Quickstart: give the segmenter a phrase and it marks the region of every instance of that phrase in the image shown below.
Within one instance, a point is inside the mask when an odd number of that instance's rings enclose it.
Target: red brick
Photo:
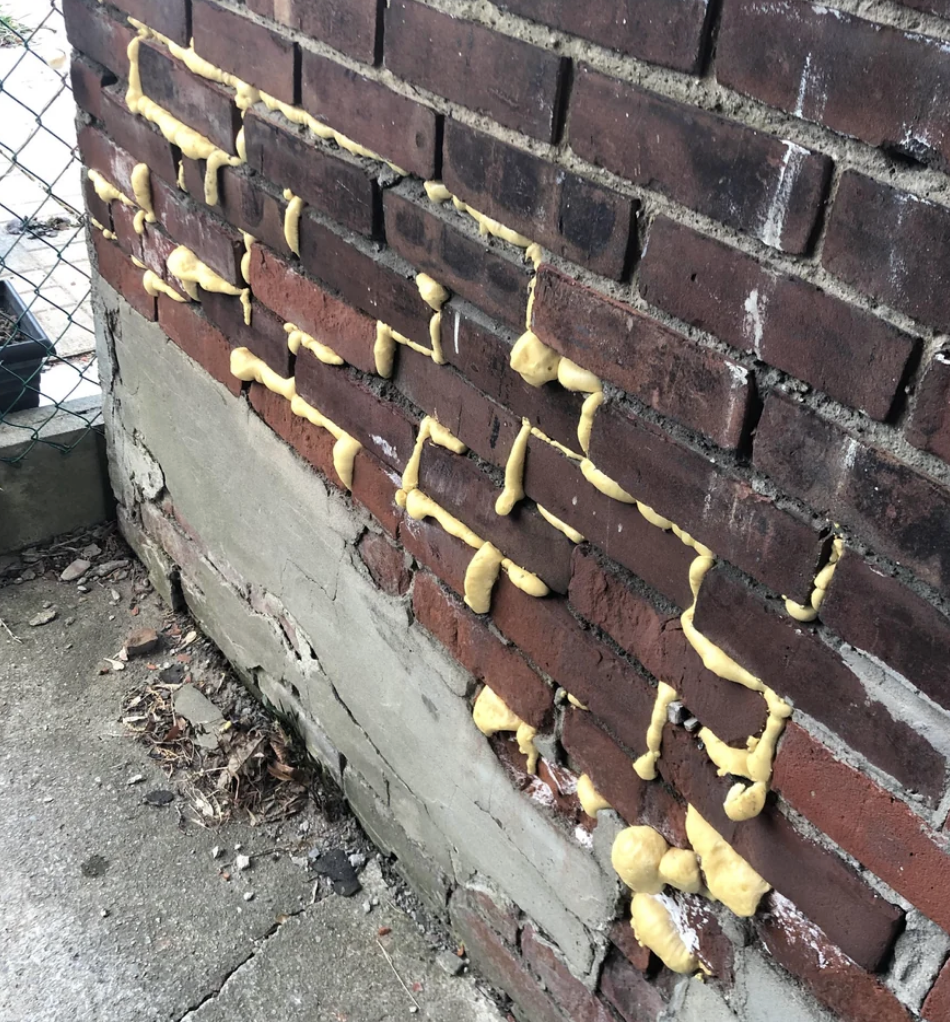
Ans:
[[[290,402],[282,396],[266,389],[262,385],[252,382],[248,388],[248,401],[252,408],[271,429],[287,443],[309,464],[322,475],[324,483],[337,489],[341,486],[334,469],[332,452],[335,441],[331,433],[292,413]],[[364,452],[356,456],[359,463]]]
[[[286,322],[290,322],[330,347],[349,363],[366,372],[375,372],[373,349],[376,333],[375,322],[330,294],[317,284],[295,270],[286,262],[263,246],[253,245],[251,257],[251,279],[255,297],[277,313]]]
[[[280,34],[210,0],[191,0],[195,50],[205,59],[285,103],[296,105],[300,100],[300,50],[297,44]]]
[[[734,959],[734,951],[732,943],[723,930],[712,906],[712,902],[704,896],[670,891],[669,893],[678,904],[687,927],[698,935],[698,946],[696,953],[699,960],[720,983],[731,984],[733,979]]]
[[[615,949],[608,954],[601,976],[600,988],[603,995],[613,1006],[624,1022],[655,1022],[665,1012],[667,1004],[659,989],[648,981],[641,971],[633,966]],[[627,929],[633,930],[625,923]]]
[[[345,367],[325,365],[307,349],[301,348],[297,356],[295,368],[297,391],[301,397],[353,437],[391,468],[401,471],[411,455],[415,444],[416,424],[391,402],[381,398],[362,380]]]
[[[491,542],[518,565],[540,576],[554,592],[566,593],[571,576],[571,560],[573,545],[567,537],[553,528],[535,509],[519,505],[507,516],[496,515],[495,503],[501,491],[495,483],[473,460],[429,443],[423,447],[419,476],[419,488],[462,521],[482,538]]]
[[[527,418],[546,435],[572,450],[579,449],[577,427],[586,395],[567,391],[555,381],[540,388],[528,385],[510,366],[512,341],[465,313],[452,302],[443,311],[441,340],[444,357],[472,383],[494,401],[510,410],[517,419]]]
[[[623,0],[609,5],[579,4],[571,0],[503,0],[499,5],[527,18],[648,62],[686,72],[700,71],[707,26],[708,4],[702,0],[687,0],[672,5],[664,0]]]
[[[638,202],[597,185],[540,158],[451,119],[446,123],[443,156],[443,179],[448,190],[473,207],[562,256],[611,278],[620,279],[626,268],[631,245],[633,215],[639,207]]]
[[[115,6],[133,18],[147,25],[152,29],[175,42],[184,46],[189,45],[191,30],[189,0],[114,0]]]
[[[946,836],[935,833],[907,805],[855,769],[834,758],[833,754],[794,723],[788,725],[775,764],[773,787],[785,797],[789,804],[820,828],[829,837],[945,930],[950,929],[950,858]],[[846,952],[848,947],[837,941]]]
[[[288,187],[307,203],[351,230],[369,236],[376,236],[381,225],[380,206],[380,191],[377,181],[367,172],[366,165],[340,150],[334,151],[316,141],[310,134],[288,125],[277,123],[274,118],[251,110],[244,116],[245,142],[249,167],[283,188]]]
[[[798,254],[808,249],[830,176],[831,162],[827,157],[738,123],[607,77],[581,64],[574,85],[570,123],[570,144],[577,154],[639,185],[653,188],[677,202],[753,236],[774,248]]]
[[[116,77],[111,71],[95,65],[80,56],[74,56],[71,63],[70,74],[70,83],[77,105],[98,119],[102,118],[102,93],[105,86],[115,83]]]
[[[789,902],[773,895],[770,900],[769,910],[757,917],[756,928],[770,955],[787,970],[802,980],[809,990],[843,1022],[910,1022],[910,1014],[890,991],[877,979],[855,964],[833,944]]]
[[[402,514],[395,502],[395,492],[398,487],[398,476],[393,480],[395,473],[364,448],[358,454],[355,460],[351,493],[375,518],[391,537],[395,537]]]
[[[160,45],[143,40],[139,50],[139,62],[143,90],[147,96],[223,150],[231,154],[236,154],[235,141],[241,125],[240,114],[233,100],[233,95],[227,88],[193,74],[184,64],[175,59]]]
[[[891,455],[865,444],[835,424],[775,393],[768,398],[757,431],[754,452],[754,465],[774,478],[781,487],[822,512],[826,511],[851,528],[880,552],[909,567],[923,580],[946,593],[950,591],[950,550],[946,542],[950,521],[950,492],[936,481],[895,460]]]
[[[700,589],[694,620],[696,629],[799,708],[822,723],[879,768],[890,774],[908,790],[920,792],[927,803],[933,806],[943,793],[947,761],[913,725],[894,718],[884,703],[878,702],[837,653],[824,644],[813,629],[797,622],[785,612],[783,601],[761,596],[717,567],[707,574]],[[822,678],[821,686],[815,686],[815,678]]]
[[[727,560],[763,582],[801,603],[807,599],[827,542],[821,535],[775,505],[773,500],[755,492],[747,483],[728,474],[719,464],[677,442],[642,419],[609,404],[598,411],[591,439],[591,458],[597,467],[616,480],[627,492],[670,519]]]
[[[360,539],[357,545],[359,555],[376,584],[391,596],[403,596],[408,590],[412,576],[406,565],[406,557],[402,550],[386,537],[378,533],[366,531]]]
[[[950,298],[941,268],[950,257],[950,209],[848,170],[842,177],[831,213],[822,253],[822,263],[833,274],[869,296],[941,331],[950,330]]]
[[[527,924],[522,933],[521,950],[526,963],[573,1022],[613,1022],[612,1015],[600,999],[590,992],[584,984],[574,977],[568,968],[560,958],[554,945],[540,937],[533,925]]]
[[[639,286],[643,298],[677,317],[710,332],[739,349],[754,352],[757,357],[881,421],[887,418],[902,387],[910,360],[916,355],[920,340],[798,278],[771,272],[754,258],[661,217],[653,225],[640,267]]]
[[[520,913],[516,905],[502,895],[486,886],[470,884],[465,887],[465,896],[470,908],[475,911],[512,947],[516,946],[520,929]]]
[[[225,167],[218,172],[218,204],[210,208],[229,223],[286,257],[292,255],[284,235],[284,218],[287,201],[263,188],[259,179],[250,177],[240,169]],[[185,179],[188,193],[197,202],[204,204],[204,164],[184,157]]]
[[[466,572],[475,551],[461,540],[449,534],[437,523],[429,519],[415,520],[406,515],[399,525],[399,539],[403,546],[419,563],[428,569],[460,596],[464,596],[464,581]]]
[[[877,971],[884,963],[903,924],[903,912],[880,896],[839,856],[796,831],[792,823],[769,803],[758,817],[738,824],[728,819],[721,805],[731,784],[731,778],[721,778],[699,743],[683,729],[667,725],[663,737],[663,754],[658,764],[662,778],[671,783],[767,882],[788,898],[857,964],[870,971]],[[838,798],[829,786],[827,800]],[[841,803],[850,811],[850,799]]]
[[[616,921],[612,926],[609,935],[611,942],[638,971],[646,973],[651,966],[651,951],[638,943],[628,919]]]
[[[62,9],[65,20],[68,40],[76,50],[107,68],[120,78],[128,78],[129,66],[127,53],[128,45],[135,36],[134,32],[127,24],[112,19],[101,5],[91,0],[63,0]]]
[[[439,116],[433,109],[409,99],[317,53],[307,50],[302,53],[302,105],[313,116],[411,174],[427,179],[433,177],[437,166],[438,128]]]
[[[245,347],[261,359],[278,375],[286,379],[294,375],[294,359],[288,347],[288,337],[282,320],[260,303],[252,300],[252,313],[250,326],[245,322],[244,307],[239,297],[201,291],[202,309],[207,318],[225,335],[232,347]]]
[[[300,31],[306,35],[324,42],[339,51],[367,63],[374,64],[378,56],[382,24],[380,0],[346,0],[345,4],[337,0],[248,0],[248,8],[258,14],[275,19],[282,24]]]
[[[548,443],[535,437],[530,437],[525,465],[524,484],[526,493],[551,513],[577,530],[610,557],[633,572],[675,604],[685,609],[693,602],[688,580],[688,569],[696,554],[670,532],[663,532],[647,522],[635,506],[613,500],[601,493],[587,482],[577,465]]]
[[[101,232],[93,228],[93,241],[96,252],[99,273],[108,283],[126,299],[139,314],[154,322],[157,316],[155,299],[147,294],[142,283],[142,271],[136,267],[117,245],[105,239]]]
[[[544,729],[551,724],[554,693],[514,647],[507,645],[497,638],[479,618],[454,597],[445,592],[436,580],[424,573],[416,577],[413,593],[413,609],[417,621],[435,635],[449,651],[476,679],[492,688],[519,717],[533,727]]]
[[[743,443],[754,393],[754,382],[747,370],[736,363],[670,329],[631,306],[614,300],[547,266],[541,266],[536,281],[531,329],[547,344],[581,366],[630,393],[655,410],[705,434],[722,448],[736,448]]]
[[[230,373],[230,356],[231,348],[226,338],[188,303],[181,303],[161,294],[158,299],[158,321],[165,333],[188,355],[234,395],[240,395],[243,383]]]
[[[146,163],[149,167],[152,178],[159,177],[174,187],[177,181],[178,165],[176,150],[155,127],[143,118],[133,115],[126,107],[123,90],[110,88],[103,91],[101,115],[108,133],[118,146],[130,153],[136,161]]]
[[[945,669],[946,653],[950,646],[950,619],[895,578],[886,575],[870,566],[855,552],[849,551],[837,566],[821,612],[822,620],[852,645],[873,655],[893,668],[940,705],[950,709],[950,680]]]
[[[392,190],[386,190],[383,197],[387,243],[417,269],[428,273],[446,287],[471,302],[490,315],[519,331],[524,329],[528,286],[531,276],[524,263],[515,261],[498,249],[456,226],[461,220],[456,213],[451,220],[436,215],[417,202]]]
[[[137,163],[134,157],[124,150],[117,147],[110,138],[94,127],[85,124],[78,132],[77,142],[82,160],[86,167],[97,170],[110,183],[114,185],[128,197],[132,199],[131,175]]]
[[[928,367],[918,388],[917,398],[913,413],[907,427],[906,434],[909,441],[921,449],[932,453],[950,463],[950,353],[942,351],[936,354]]]
[[[725,681],[704,668],[700,659],[688,644],[678,618],[662,613],[644,596],[629,585],[615,572],[602,566],[594,554],[578,548],[574,556],[574,572],[570,589],[570,602],[580,614],[604,631],[657,678],[673,686],[692,713],[715,732],[723,741],[745,743],[748,736],[760,733],[766,724],[767,711],[761,696],[731,682]]]
[[[943,141],[950,128],[946,102],[950,97],[950,62],[942,42],[859,18],[844,12],[793,0],[774,2],[725,0],[716,51],[716,75],[722,84],[803,118],[817,122],[876,147],[887,148],[946,168],[950,154],[950,142]]]
[[[485,115],[501,124],[546,142],[555,141],[561,96],[569,63],[567,58],[469,21],[464,21],[410,0],[393,0],[387,6],[385,21],[385,64],[396,76]]]
[[[428,346],[431,309],[421,298],[414,280],[410,278],[411,267],[399,265],[386,253],[379,255],[349,242],[325,226],[305,210],[300,222],[300,242],[301,262],[306,271],[340,293],[344,300],[375,319],[381,320],[416,342]]]
[[[922,1010],[924,1019],[928,1022],[946,1022],[950,1017],[950,961],[942,969],[935,983],[924,1002]]]

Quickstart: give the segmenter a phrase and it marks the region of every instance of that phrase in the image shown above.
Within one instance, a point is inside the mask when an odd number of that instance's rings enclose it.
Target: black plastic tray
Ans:
[[[0,341],[0,415],[17,410],[36,407],[39,403],[40,393],[40,372],[44,363],[55,351],[54,346],[36,319],[8,280],[0,280],[0,313],[18,322],[13,336],[5,342]]]

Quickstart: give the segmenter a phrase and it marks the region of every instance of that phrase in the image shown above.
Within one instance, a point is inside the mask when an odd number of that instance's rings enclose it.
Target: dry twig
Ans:
[[[420,1006],[396,969],[391,957],[377,937],[376,942],[390,966],[395,976],[411,1001],[417,1010],[421,1007]]]

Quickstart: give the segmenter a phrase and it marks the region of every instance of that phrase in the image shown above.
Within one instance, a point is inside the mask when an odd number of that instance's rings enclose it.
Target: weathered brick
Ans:
[[[87,0],[63,0],[62,9],[69,41],[76,50],[107,68],[120,78],[128,78],[129,64],[127,53],[128,45],[136,34],[127,24],[112,19],[101,4]]]
[[[376,236],[381,225],[379,186],[364,165],[341,150],[332,151],[318,142],[308,133],[277,122],[274,118],[251,110],[245,115],[244,126],[248,166],[282,188],[286,186],[307,203],[347,228],[368,236]]]
[[[111,203],[106,202],[99,198],[91,180],[83,173],[82,187],[87,211],[90,218],[98,221],[103,227],[114,231],[111,209]],[[126,251],[125,246],[119,245]]]
[[[600,987],[603,995],[613,1006],[625,1022],[655,1022],[666,1009],[667,1004],[659,989],[648,981],[641,971],[627,961],[615,948],[608,954],[601,976]],[[622,925],[632,933],[632,928],[625,922]]]
[[[313,281],[301,274],[264,246],[253,245],[251,259],[251,274],[254,296],[280,316],[284,322],[290,322],[331,348],[349,363],[366,372],[375,372],[373,352],[376,333],[375,322],[330,294]]]
[[[144,94],[227,153],[236,154],[236,137],[241,125],[240,113],[233,101],[232,93],[225,87],[196,75],[159,45],[148,41],[142,41],[139,51],[139,64]]]
[[[405,514],[399,526],[399,541],[420,565],[424,566],[460,596],[464,596],[464,581],[466,572],[475,551],[461,540],[449,534],[437,523],[429,519],[415,520]]]
[[[249,9],[326,43],[335,49],[364,62],[373,64],[378,56],[382,24],[380,0],[347,0],[346,4],[335,0],[248,0]]]
[[[595,465],[631,494],[673,521],[721,556],[776,590],[802,603],[810,593],[811,584],[827,543],[826,539],[787,512],[777,508],[773,500],[756,493],[747,483],[731,476],[717,464],[687,448],[638,417],[625,413],[618,406],[607,404],[598,412],[591,438],[591,457]]]
[[[402,596],[408,591],[412,576],[406,565],[406,560],[404,552],[384,535],[367,530],[357,543],[357,552],[376,584],[391,596]]]
[[[856,770],[834,758],[832,752],[793,723],[789,723],[776,760],[772,785],[787,801],[839,845],[944,929],[950,929],[950,859],[946,837],[932,832],[911,808]],[[831,936],[830,931],[816,917],[811,917]],[[834,939],[849,954],[847,946]]]
[[[482,538],[491,542],[518,565],[539,575],[554,592],[566,593],[571,576],[572,543],[564,535],[551,527],[536,510],[519,505],[506,517],[495,514],[495,501],[501,491],[489,476],[470,459],[429,443],[423,447],[419,476],[419,488],[461,520]]]
[[[137,313],[154,322],[157,316],[155,299],[147,294],[142,283],[142,271],[136,267],[118,245],[104,238],[101,231],[91,228],[99,272],[104,279],[130,303]]]
[[[638,971],[646,973],[650,967],[651,961],[651,953],[649,948],[639,944],[634,934],[632,927],[627,920],[619,920],[612,925],[609,933],[610,941]]]
[[[225,337],[188,303],[180,303],[164,295],[158,297],[158,323],[168,336],[215,379],[234,395],[241,394],[242,382],[230,373],[230,345]]]
[[[195,50],[206,60],[285,103],[296,105],[300,100],[300,47],[287,37],[222,6],[212,0],[191,0]]]
[[[612,1016],[601,1000],[573,975],[558,955],[556,947],[541,937],[532,924],[527,924],[522,933],[521,950],[526,964],[541,981],[545,989],[552,994],[561,1008],[573,1022],[613,1022]]]
[[[102,118],[102,93],[104,88],[117,80],[111,71],[93,64],[79,55],[73,57],[70,69],[70,84],[78,107],[98,119]]]
[[[808,248],[826,190],[832,162],[827,157],[738,123],[607,77],[582,64],[575,79],[570,120],[570,144],[578,155],[640,185],[649,187],[688,207],[760,239],[770,247],[801,254]]]
[[[814,630],[795,621],[785,612],[782,600],[766,599],[716,567],[705,577],[698,597],[694,621],[696,629],[799,708],[821,722],[872,763],[890,774],[908,790],[920,792],[928,804],[933,805],[942,796],[947,761],[914,726],[894,717],[883,703],[878,702],[837,653],[823,643]],[[737,621],[744,622],[740,630],[734,626]],[[815,685],[815,678],[822,678],[821,686]]]
[[[896,1],[904,6],[924,12],[931,13],[944,17],[950,17],[950,0],[898,0]]]
[[[143,118],[134,115],[127,109],[121,89],[108,88],[102,92],[102,117],[106,130],[118,146],[133,155],[137,161],[147,163],[151,175],[159,177],[171,185],[176,185],[178,166],[175,149],[158,130]]]
[[[114,0],[115,6],[133,18],[147,25],[155,31],[177,43],[185,46],[189,44],[191,33],[190,9],[189,0]]]
[[[893,149],[918,159],[947,167],[950,143],[944,140],[950,128],[950,61],[941,41],[855,17],[845,12],[796,1],[725,0],[716,49],[716,73],[720,83],[803,118],[817,122],[876,147]]]
[[[758,817],[737,824],[726,817],[722,804],[732,780],[718,777],[716,769],[695,739],[682,729],[667,725],[663,737],[663,754],[658,765],[662,777],[674,786],[683,796],[775,889],[787,897],[857,964],[870,971],[877,971],[886,959],[903,924],[903,912],[875,892],[843,859],[795,830],[793,824],[769,803]],[[851,811],[850,798],[842,802],[843,810]],[[828,800],[839,798],[829,789]]]
[[[391,402],[381,398],[346,367],[325,365],[307,349],[301,348],[296,359],[295,370],[297,390],[301,397],[353,437],[391,468],[401,471],[411,455],[415,444],[415,424]]]
[[[768,903],[768,911],[758,914],[756,928],[770,955],[787,970],[803,981],[815,996],[845,1022],[910,1022],[911,1016],[890,990],[876,978],[855,964],[787,900],[773,895]]]
[[[547,24],[555,28],[652,63],[686,72],[699,72],[704,48],[709,7],[703,0],[687,0],[671,4],[663,0],[624,0],[608,5],[578,4],[570,0],[502,0],[499,5],[527,18]]]
[[[918,351],[919,341],[868,313],[797,278],[772,272],[753,258],[663,217],[654,222],[640,267],[639,282],[641,294],[647,301],[743,350],[754,352],[759,358],[881,421],[887,418],[902,387],[909,363]]]
[[[743,443],[754,393],[754,381],[743,367],[675,332],[631,306],[611,299],[549,266],[541,266],[536,280],[531,329],[546,343],[571,360],[627,391],[659,412],[703,433],[723,448],[736,448]]]
[[[714,731],[723,741],[745,743],[748,736],[760,733],[765,726],[767,714],[766,706],[760,695],[719,677],[707,670],[687,642],[678,618],[662,613],[645,597],[630,586],[615,572],[602,566],[595,554],[579,548],[574,554],[574,571],[570,588],[570,601],[580,614],[600,628],[639,661],[656,677],[674,687],[691,712]]]
[[[114,185],[128,197],[132,198],[131,176],[137,161],[126,151],[116,146],[110,138],[94,127],[85,124],[78,132],[77,141],[82,160],[86,167],[98,171],[110,183]]]
[[[838,564],[821,613],[822,620],[852,645],[873,655],[893,668],[940,705],[950,709],[950,680],[945,669],[946,652],[950,647],[950,619],[899,581],[874,569],[857,554],[849,551]]]
[[[417,269],[425,272],[490,315],[517,330],[524,328],[530,274],[526,266],[469,234],[398,192],[387,190],[383,198],[386,238],[390,246]]]
[[[504,35],[492,29],[439,12],[413,0],[393,0],[387,6],[385,21],[385,64],[396,75],[437,94],[490,117],[501,124],[546,142],[555,141],[561,96],[569,61],[556,53]]]
[[[444,591],[437,581],[426,573],[416,577],[413,593],[413,610],[418,621],[438,638],[452,654],[476,679],[492,688],[519,717],[532,726],[542,730],[551,724],[553,704],[553,691],[528,664],[517,650],[498,639],[483,622],[457,599]]]
[[[831,273],[872,297],[942,331],[950,330],[950,298],[941,269],[950,257],[950,210],[852,171],[847,171],[842,177],[830,216],[822,254],[822,263]]]
[[[695,554],[670,532],[663,532],[645,520],[636,506],[616,501],[597,490],[586,481],[577,465],[548,443],[532,436],[529,441],[524,477],[525,492],[556,517],[570,525],[610,557],[637,575],[683,609],[693,601],[688,581],[689,566]]]
[[[305,50],[302,55],[302,105],[313,116],[406,171],[426,179],[434,175],[437,165],[438,127],[440,118],[433,109],[409,99],[315,52]]]
[[[227,338],[232,347],[246,347],[255,355],[259,357],[278,375],[286,379],[294,375],[294,359],[289,349],[283,321],[267,308],[256,301],[252,301],[252,314],[250,326],[245,322],[243,306],[239,297],[212,292],[202,292],[202,309],[207,317]]]
[[[369,451],[364,448],[357,455],[355,460],[351,494],[370,512],[389,535],[395,538],[399,524],[402,519],[402,511],[395,502],[395,493],[398,486],[398,477],[392,469],[386,466]]]
[[[946,1022],[950,1017],[950,961],[943,966],[936,981],[930,991],[922,1007],[923,1017],[929,1022]]]
[[[540,158],[454,120],[446,122],[443,158],[443,178],[448,190],[476,209],[561,255],[606,276],[618,279],[624,274],[631,245],[633,216],[639,203],[616,192],[610,191]]]
[[[930,452],[950,463],[950,352],[942,351],[936,354],[928,367],[918,388],[917,398],[913,413],[907,427],[906,434],[909,441],[920,449]]]
[[[782,487],[821,512],[827,512],[855,530],[879,551],[912,569],[923,580],[945,592],[950,592],[950,548],[945,541],[950,523],[950,491],[936,481],[899,462],[890,455],[864,443],[831,422],[774,392],[768,399],[758,426],[753,457],[755,466],[773,477]]]

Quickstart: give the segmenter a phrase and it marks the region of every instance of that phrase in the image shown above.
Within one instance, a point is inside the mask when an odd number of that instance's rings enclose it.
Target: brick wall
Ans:
[[[468,864],[424,776],[402,771],[398,788],[425,808],[402,865],[463,937],[470,956],[530,1020],[768,1017],[777,997],[799,1018],[950,1020],[950,856],[946,836],[950,693],[950,292],[945,271],[950,262],[950,6],[940,0],[812,5],[793,0],[612,0],[592,5],[561,0],[245,0],[65,0],[101,300],[117,291],[126,324],[149,321],[186,354],[185,371],[215,380],[208,401],[245,412],[229,471],[242,480],[241,446],[261,423],[305,465],[313,502],[359,525],[341,544],[380,607],[400,610],[404,634],[434,639],[463,674],[464,724],[519,794],[505,826],[524,835],[523,865],[501,878]],[[268,471],[210,498],[231,539],[217,553],[166,462],[146,470],[160,439],[123,423],[122,406],[159,399],[127,380],[155,354],[146,343],[115,346],[116,308],[99,322],[111,378],[113,469],[125,531],[160,573],[216,570],[252,616],[265,614],[244,514]],[[617,854],[626,839],[659,837],[704,871],[695,885],[630,881]],[[345,728],[278,680],[264,694],[294,713],[324,760],[345,746]],[[339,774],[372,833],[384,836],[377,796],[396,790],[348,757]],[[722,859],[768,888],[751,917],[720,892]],[[219,472],[217,440],[180,422],[180,451]],[[277,510],[267,540],[278,544],[307,506]],[[560,854],[531,853],[540,818],[558,834]],[[579,924],[542,919],[544,883]],[[605,872],[608,894],[582,909],[588,870]],[[308,576],[286,600],[327,590],[331,580]],[[698,813],[719,836],[713,851],[687,822]],[[661,925],[630,924],[631,899]],[[213,598],[197,583],[183,588],[204,609]],[[335,639],[305,641],[319,662]],[[182,415],[200,423],[212,410],[197,402]]]

